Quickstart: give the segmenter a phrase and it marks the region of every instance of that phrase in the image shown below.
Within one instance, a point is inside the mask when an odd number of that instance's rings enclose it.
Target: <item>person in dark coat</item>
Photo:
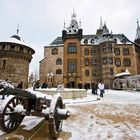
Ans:
[[[88,86],[86,82],[85,81],[84,87],[86,90],[87,92]]]
[[[93,81],[91,85],[92,90],[92,94],[96,95],[96,85]]]
[[[46,82],[44,82],[41,87],[42,88],[48,88],[48,86]]]
[[[78,84],[78,88],[81,89],[82,89],[82,83],[80,81]]]
[[[37,87],[37,90],[40,86],[40,81],[38,79],[35,83],[34,81],[33,88],[34,91]]]
[[[23,87],[23,83],[24,82],[20,81],[17,86],[17,88],[22,89]]]

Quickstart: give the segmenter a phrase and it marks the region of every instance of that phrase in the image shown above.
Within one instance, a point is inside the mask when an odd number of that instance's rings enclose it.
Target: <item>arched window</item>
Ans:
[[[85,70],[85,76],[89,76],[89,70]]]
[[[62,65],[62,59],[60,58],[59,57],[56,61],[56,65]]]
[[[52,53],[53,55],[58,54],[58,49],[57,48],[53,48],[52,51]]]
[[[56,74],[59,74],[57,75],[62,74],[62,70],[61,69],[57,69],[56,72]]]

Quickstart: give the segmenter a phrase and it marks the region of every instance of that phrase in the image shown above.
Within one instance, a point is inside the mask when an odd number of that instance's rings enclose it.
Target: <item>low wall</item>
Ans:
[[[38,91],[45,94],[49,95],[53,95],[52,96],[58,93],[60,93],[63,98],[66,99],[73,99],[87,97],[87,94],[85,89],[65,89],[64,87],[64,90],[58,90],[54,88],[49,88],[51,89],[48,88],[46,89],[37,89],[37,91]]]

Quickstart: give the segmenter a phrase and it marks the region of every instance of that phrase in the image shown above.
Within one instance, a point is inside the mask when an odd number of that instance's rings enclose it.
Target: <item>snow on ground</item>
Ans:
[[[140,138],[140,118],[139,114],[140,110],[140,93],[138,92],[134,92],[106,90],[106,92],[104,95],[104,99],[97,101],[88,102],[85,104],[72,104],[67,106],[71,113],[71,118],[64,122],[63,131],[70,132],[72,136],[68,139],[70,140],[78,140],[76,139],[84,140],[108,140],[106,139],[115,140],[139,140]],[[89,94],[88,95],[90,99],[91,99],[93,95]],[[92,93],[89,90],[88,93]]]
[[[85,140],[108,140],[106,139],[113,140],[139,140],[140,138],[140,114],[139,116],[140,108],[140,92],[132,91],[124,91],[106,90],[104,96],[104,98],[100,100],[96,99],[100,97],[99,96],[93,95],[91,94],[91,90],[87,90],[87,97],[82,99],[74,99],[76,100],[68,99],[63,99],[66,104],[66,108],[70,111],[71,115],[63,124],[63,131],[68,133],[72,136],[68,139],[71,140],[78,140],[76,139]],[[38,117],[25,117],[21,125],[25,125],[24,129],[30,130],[42,120],[42,118]],[[1,99],[0,101],[0,105],[1,107],[3,101]],[[34,91],[35,94],[41,94],[35,91]],[[0,136],[4,133],[0,131]],[[59,138],[59,140],[62,140],[62,138]],[[32,92],[31,89],[30,92]]]

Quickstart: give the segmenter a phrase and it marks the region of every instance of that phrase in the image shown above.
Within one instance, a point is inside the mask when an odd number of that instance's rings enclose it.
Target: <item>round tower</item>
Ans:
[[[0,44],[0,79],[4,80],[7,79],[10,81],[16,86],[19,81],[22,81],[23,83],[24,88],[27,88],[28,86],[28,81],[29,63],[31,62],[32,56],[35,52],[35,51],[22,41],[20,36],[18,34],[19,29],[18,31],[17,29],[17,34],[10,37],[11,38],[5,41],[1,41]]]

